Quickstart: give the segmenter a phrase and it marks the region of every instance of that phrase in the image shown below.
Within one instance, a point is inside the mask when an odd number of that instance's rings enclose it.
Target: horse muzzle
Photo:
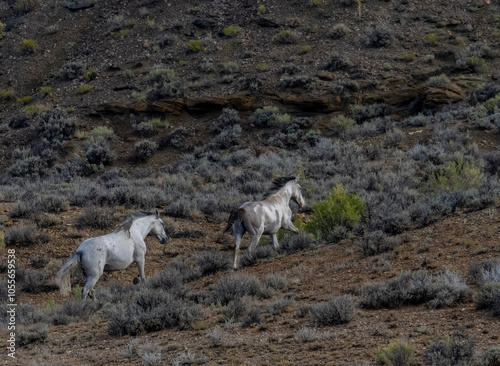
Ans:
[[[166,244],[168,242],[168,238],[165,234],[165,236],[158,236],[158,241],[159,239],[160,244]]]

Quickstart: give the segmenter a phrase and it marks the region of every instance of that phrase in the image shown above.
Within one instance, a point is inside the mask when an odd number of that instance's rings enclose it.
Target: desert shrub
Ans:
[[[493,346],[491,347],[490,347],[485,351],[481,354],[478,360],[478,366],[500,366],[500,347],[498,346]]]
[[[32,103],[31,102],[33,98],[32,96],[23,96],[25,97],[21,97],[17,98],[17,102],[19,103],[26,104]]]
[[[158,67],[149,72],[149,79],[155,83],[171,82],[176,80],[175,71],[169,68],[162,68]]]
[[[84,155],[86,160],[89,164],[100,165],[112,165],[116,160],[116,155],[110,146],[108,141],[103,138],[93,138],[88,141],[82,145]]]
[[[245,301],[241,298],[236,298],[236,299],[229,301],[223,312],[226,319],[233,321],[236,320],[240,319],[247,311],[247,306]]]
[[[234,37],[241,31],[241,27],[235,25],[231,25],[224,28],[223,27],[222,33],[226,36],[230,37]]]
[[[27,13],[35,8],[37,4],[37,1],[35,0],[16,0],[15,5],[16,9],[20,10],[23,12]]]
[[[231,301],[241,298],[245,295],[257,295],[260,291],[261,285],[259,280],[255,276],[241,275],[231,275],[220,279],[214,288],[213,299],[213,303],[219,303],[222,305],[227,305]]]
[[[132,128],[134,134],[141,137],[149,137],[153,136],[157,133],[154,128],[153,123],[150,121],[141,121],[140,117],[136,116],[137,115],[130,114],[130,120]]]
[[[103,139],[108,141],[112,141],[116,139],[116,135],[112,129],[105,126],[100,126],[93,128],[90,133],[91,137],[95,139]]]
[[[328,237],[337,227],[341,226],[352,229],[358,225],[362,219],[365,211],[365,207],[362,201],[357,194],[348,194],[346,190],[340,183],[332,188],[332,194],[327,197],[327,201],[313,205],[313,212],[306,226],[306,230],[317,235]]]
[[[133,147],[131,156],[131,160],[135,162],[145,162],[149,160],[155,153],[158,147],[158,146],[155,142],[147,140],[143,140],[136,143]]]
[[[495,259],[485,260],[479,263],[472,264],[469,269],[469,272],[474,279],[477,284],[483,285],[489,282],[500,282],[500,260],[496,258]]]
[[[107,229],[115,226],[116,220],[114,209],[109,207],[105,207],[87,206],[81,214],[77,217],[76,222],[78,228],[90,227],[96,229]]]
[[[85,66],[82,62],[78,61],[73,61],[75,62],[69,62],[64,65],[60,73],[60,77],[64,80],[72,80],[78,78],[79,76],[83,76],[84,70],[85,70]]]
[[[458,334],[454,334],[451,336],[447,336],[442,340],[434,340],[428,347],[425,353],[425,357],[428,365],[434,366],[457,365],[469,365],[473,354],[473,348],[474,342]]]
[[[222,63],[223,72],[230,74],[236,73],[239,72],[239,66],[238,62],[234,61],[229,61]]]
[[[234,125],[226,128],[219,133],[212,141],[213,146],[219,149],[226,149],[234,145],[240,144],[239,143],[240,138],[242,130],[241,125]]]
[[[463,301],[469,297],[471,292],[466,285],[464,280],[455,272],[446,269],[444,272],[434,277],[429,274],[424,270],[412,272],[406,272],[386,283],[376,283],[364,285],[361,290],[360,306],[375,309],[387,307],[401,306],[411,304],[418,304],[427,303],[428,307],[433,308],[452,306]]]
[[[27,156],[15,161],[7,170],[7,172],[10,176],[17,177],[38,177],[46,175],[48,172],[48,162],[40,156]]]
[[[341,56],[339,52],[335,51],[332,51],[332,52],[328,54],[322,67],[324,69],[331,71],[335,71],[347,69],[353,67],[353,63],[345,56]]]
[[[493,316],[500,316],[500,282],[489,282],[484,284],[481,288],[480,292],[477,293],[475,299],[475,304],[477,309],[486,309],[491,310]]]
[[[329,38],[338,39],[345,37],[348,34],[350,33],[350,29],[346,25],[342,23],[338,23],[333,26],[328,33]]]
[[[0,92],[0,98],[7,101],[16,99],[15,98],[15,95],[13,89],[1,89]]]
[[[429,87],[443,87],[447,85],[451,82],[449,78],[444,74],[440,74],[440,75],[431,77],[427,80],[426,85]]]
[[[184,145],[185,139],[189,136],[193,135],[193,131],[182,126],[174,129],[167,135],[160,138],[158,144],[158,150],[162,150],[168,147],[182,148]]]
[[[377,350],[376,355],[377,362],[384,365],[395,366],[407,366],[411,365],[413,359],[414,353],[414,347],[410,344],[403,341],[391,342],[388,346],[386,346]]]
[[[21,225],[17,226],[14,226],[5,230],[4,238],[6,246],[11,246],[17,244],[25,246],[30,246],[38,243],[38,237],[34,225]]]
[[[365,121],[371,119],[378,117],[383,117],[389,115],[389,110],[385,104],[373,104],[369,105],[353,105],[351,108],[352,117],[356,122],[356,123],[360,124]]]
[[[347,78],[345,79],[341,79],[337,81],[334,82],[332,88],[332,92],[333,94],[342,95],[349,92],[354,93],[352,92],[357,92],[360,88],[360,87],[359,83],[353,80]]]
[[[252,325],[260,324],[262,320],[260,307],[254,306],[242,319],[242,323],[241,323],[243,328],[248,328],[254,326]]]
[[[307,75],[289,76],[285,75],[281,77],[277,87],[281,90],[298,88],[302,89],[309,90],[313,89],[315,81],[313,77]]]
[[[297,42],[297,36],[294,31],[288,30],[281,30],[275,37],[275,42],[279,44],[293,44]]]
[[[63,141],[71,138],[76,130],[76,118],[68,116],[67,112],[60,108],[56,108],[49,111],[40,113],[36,120],[36,131],[39,136],[50,145],[57,147],[61,145]]]
[[[39,91],[42,96],[45,96],[51,93],[52,89],[52,88],[48,86],[44,86],[42,87],[41,87]]]
[[[382,146],[385,148],[392,148],[396,147],[400,145],[404,137],[404,133],[401,129],[397,128],[394,128],[387,132],[387,133],[382,142]]]
[[[184,97],[186,89],[185,80],[179,79],[171,82],[164,82],[163,84],[159,84],[156,88],[151,91],[147,93],[147,98],[154,100],[165,98],[173,98]]]
[[[9,122],[9,127],[15,129],[27,127],[29,126],[28,119],[26,116],[19,116],[21,117],[16,117],[12,118]]]
[[[195,53],[203,50],[203,42],[200,40],[191,40],[187,42],[187,47],[188,51]]]
[[[452,306],[463,302],[471,296],[471,291],[466,284],[466,281],[457,273],[446,268],[444,272],[438,274],[434,280],[434,288],[432,298],[426,305],[430,308],[440,308]]]
[[[343,133],[348,131],[352,126],[354,124],[354,120],[350,118],[343,115],[339,115],[334,117],[330,120],[330,124],[329,127],[331,132],[335,135],[339,135]]]
[[[218,326],[216,326],[205,333],[207,337],[210,341],[210,343],[212,347],[216,347],[220,345],[223,338],[225,337],[226,333],[223,329]]]
[[[9,127],[7,123],[0,123],[0,133],[3,134],[9,131]]]
[[[392,31],[384,26],[374,24],[376,25],[371,25],[365,30],[366,36],[366,45],[370,47],[386,47],[391,45],[394,36]]]
[[[304,326],[303,326],[298,330],[296,338],[300,341],[304,343],[308,342],[323,341],[330,339],[334,335],[329,331],[325,331],[321,332],[316,329],[317,328],[312,328]]]
[[[44,291],[48,283],[48,279],[46,274],[41,270],[33,269],[30,268],[26,269],[18,269],[16,272],[16,283],[19,289],[24,292],[29,293],[38,293]]]
[[[287,283],[286,279],[281,276],[280,275],[271,273],[267,275],[264,279],[262,283],[262,286],[273,290],[284,290],[286,287]]]
[[[19,53],[20,52],[22,54],[30,54],[34,52],[35,51],[36,41],[32,39],[24,39],[18,44],[17,48]]]
[[[90,67],[86,69],[83,75],[85,81],[90,81],[94,80],[97,76],[97,69],[94,67]]]
[[[43,343],[47,338],[50,330],[47,324],[40,324],[42,325],[37,325],[27,329],[18,331],[16,333],[16,342],[18,346],[23,347],[33,343]]]
[[[279,246],[279,250],[288,253],[293,253],[307,249],[311,247],[314,243],[313,237],[306,233],[300,233],[296,235],[295,234],[291,235],[289,234],[284,236],[284,237],[280,242]]]
[[[237,110],[229,108],[224,108],[221,113],[217,119],[215,123],[214,128],[216,132],[220,132],[227,128],[228,127],[241,124],[241,119]]]
[[[403,125],[405,126],[414,127],[422,127],[427,125],[431,123],[432,121],[432,117],[426,115],[420,114],[417,115],[408,117],[403,121]]]
[[[256,247],[253,253],[251,253],[247,250],[239,259],[239,265],[242,269],[256,264],[260,261],[264,260],[268,260],[274,258],[277,253],[271,245],[261,245]]]
[[[292,296],[288,295],[276,301],[275,301],[268,306],[268,312],[274,315],[278,315],[284,312],[289,308],[293,306],[295,302]]]
[[[6,24],[1,22],[0,23],[0,38],[1,40],[4,36],[4,31],[6,27]]]
[[[356,304],[351,296],[334,296],[331,300],[324,304],[319,304],[312,307],[310,312],[311,316],[311,323],[316,326],[328,326],[348,323],[356,316]]]
[[[376,230],[367,232],[363,235],[362,239],[355,242],[356,247],[359,253],[365,257],[377,255],[392,250],[396,246],[400,244],[400,240],[389,236],[381,230]]]
[[[485,70],[486,66],[486,60],[482,58],[472,56],[465,59],[465,65],[471,69],[478,74],[483,72]]]
[[[77,94],[85,94],[93,90],[93,86],[92,86],[88,84],[84,84],[80,86],[76,89]]]
[[[231,264],[230,258],[226,255],[218,251],[214,250],[207,250],[198,255],[197,260],[198,265],[203,276],[214,274],[222,270],[226,270],[230,268]]]
[[[456,161],[448,162],[443,169],[430,175],[429,180],[431,189],[437,191],[453,191],[461,189],[465,189],[482,186],[484,176],[479,167],[472,162],[465,161],[463,156],[460,156]]]

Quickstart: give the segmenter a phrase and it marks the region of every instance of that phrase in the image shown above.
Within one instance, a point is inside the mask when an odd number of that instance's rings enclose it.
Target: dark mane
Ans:
[[[155,213],[153,212],[145,211],[141,211],[133,214],[129,217],[116,228],[115,233],[117,233],[123,231],[127,232],[128,235],[130,235],[130,229],[132,225],[133,222],[137,219],[145,217],[151,215],[155,215]]]
[[[267,191],[265,195],[266,197],[270,195],[275,193],[283,187],[289,182],[296,179],[296,177],[279,177],[272,180],[272,187]]]

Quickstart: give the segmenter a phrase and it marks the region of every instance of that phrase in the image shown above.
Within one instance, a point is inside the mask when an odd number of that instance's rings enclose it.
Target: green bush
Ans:
[[[413,358],[414,352],[413,346],[406,342],[400,341],[396,342],[392,342],[387,346],[383,348],[377,350],[376,354],[376,358],[377,362],[384,365],[397,366],[406,366],[410,365]]]
[[[1,90],[0,91],[0,98],[4,99],[5,100],[12,100],[15,98],[14,91],[11,89],[3,89]]]
[[[292,44],[296,43],[297,39],[297,36],[293,31],[289,30],[283,30],[277,34],[275,38],[275,41],[280,44]]]
[[[469,188],[478,187],[482,184],[484,175],[481,173],[481,169],[472,162],[466,162],[462,156],[455,161],[447,163],[445,167],[438,172],[431,174],[430,181],[431,189],[438,191],[452,191]]]
[[[189,51],[194,52],[198,52],[203,50],[203,45],[202,41],[198,40],[191,40],[187,42],[187,47]]]
[[[234,25],[230,25],[232,26],[225,27],[222,31],[222,33],[226,36],[230,37],[234,37],[241,31],[241,27]]]
[[[357,226],[362,219],[365,211],[365,207],[360,198],[357,194],[348,194],[346,190],[341,184],[337,184],[332,190],[332,194],[328,196],[326,202],[318,203],[313,206],[313,213],[310,220],[306,226],[306,231],[319,235],[327,235],[334,231],[337,227],[342,226],[349,228],[353,228]]]
[[[471,68],[474,72],[479,73],[483,72],[485,70],[486,66],[486,60],[483,58],[478,57],[474,56],[469,56],[471,57],[466,58],[465,63],[467,67]]]
[[[267,8],[263,5],[259,5],[257,13],[258,15],[262,15],[266,13],[267,13]]]
[[[84,79],[87,81],[93,80],[96,78],[97,74],[97,70],[95,67],[91,67],[86,70],[85,69],[84,75]]]
[[[84,84],[77,88],[77,93],[80,94],[85,94],[93,90],[93,86],[86,84]]]
[[[32,96],[27,96],[23,97],[17,98],[17,102],[25,104],[25,105],[30,103],[32,100]]]
[[[432,33],[428,33],[425,35],[425,39],[427,43],[431,45],[435,45],[437,42],[438,38],[436,34]]]
[[[52,89],[52,88],[48,86],[44,86],[40,88],[40,94],[45,96],[46,95],[50,94],[50,93]]]
[[[16,3],[16,8],[21,10],[25,12],[28,12],[34,9],[37,3],[36,0],[17,0]]]
[[[28,54],[33,53],[35,49],[36,41],[32,39],[23,39],[18,45],[18,51],[23,54]]]
[[[233,61],[230,61],[223,63],[223,65],[222,65],[225,71],[229,73],[235,73],[239,71],[239,65],[237,62]]]
[[[478,363],[479,366],[500,366],[500,347],[498,346],[494,346],[489,348],[480,356]]]
[[[1,40],[4,36],[4,33],[3,33],[5,29],[6,25],[7,24],[3,24],[5,23],[0,22],[0,38]]]

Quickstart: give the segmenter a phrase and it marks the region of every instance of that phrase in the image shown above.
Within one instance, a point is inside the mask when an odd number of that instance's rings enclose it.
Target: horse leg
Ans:
[[[254,252],[259,242],[262,235],[262,232],[258,232],[254,234],[251,234],[251,240],[249,248],[249,252],[251,256]]]
[[[81,301],[85,301],[88,294],[96,303],[98,301],[97,300],[93,292],[93,288],[97,282],[100,276],[91,276],[87,277],[85,285],[83,289],[82,288],[82,292]]]
[[[138,268],[139,278],[140,283],[144,283],[146,279],[145,275],[144,266],[144,260],[138,260],[140,261],[136,261],[136,263]]]
[[[270,234],[270,238],[272,243],[275,250],[278,250],[279,246],[278,240],[277,237],[277,233],[272,233],[274,234]]]
[[[297,229],[291,221],[286,221],[282,227],[282,228],[293,232],[297,234],[299,234],[299,229]]]
[[[234,255],[234,259],[233,268],[236,270],[238,266],[238,259],[242,238],[246,230],[245,230],[244,226],[240,223],[234,223],[233,225],[233,229],[235,240]]]

